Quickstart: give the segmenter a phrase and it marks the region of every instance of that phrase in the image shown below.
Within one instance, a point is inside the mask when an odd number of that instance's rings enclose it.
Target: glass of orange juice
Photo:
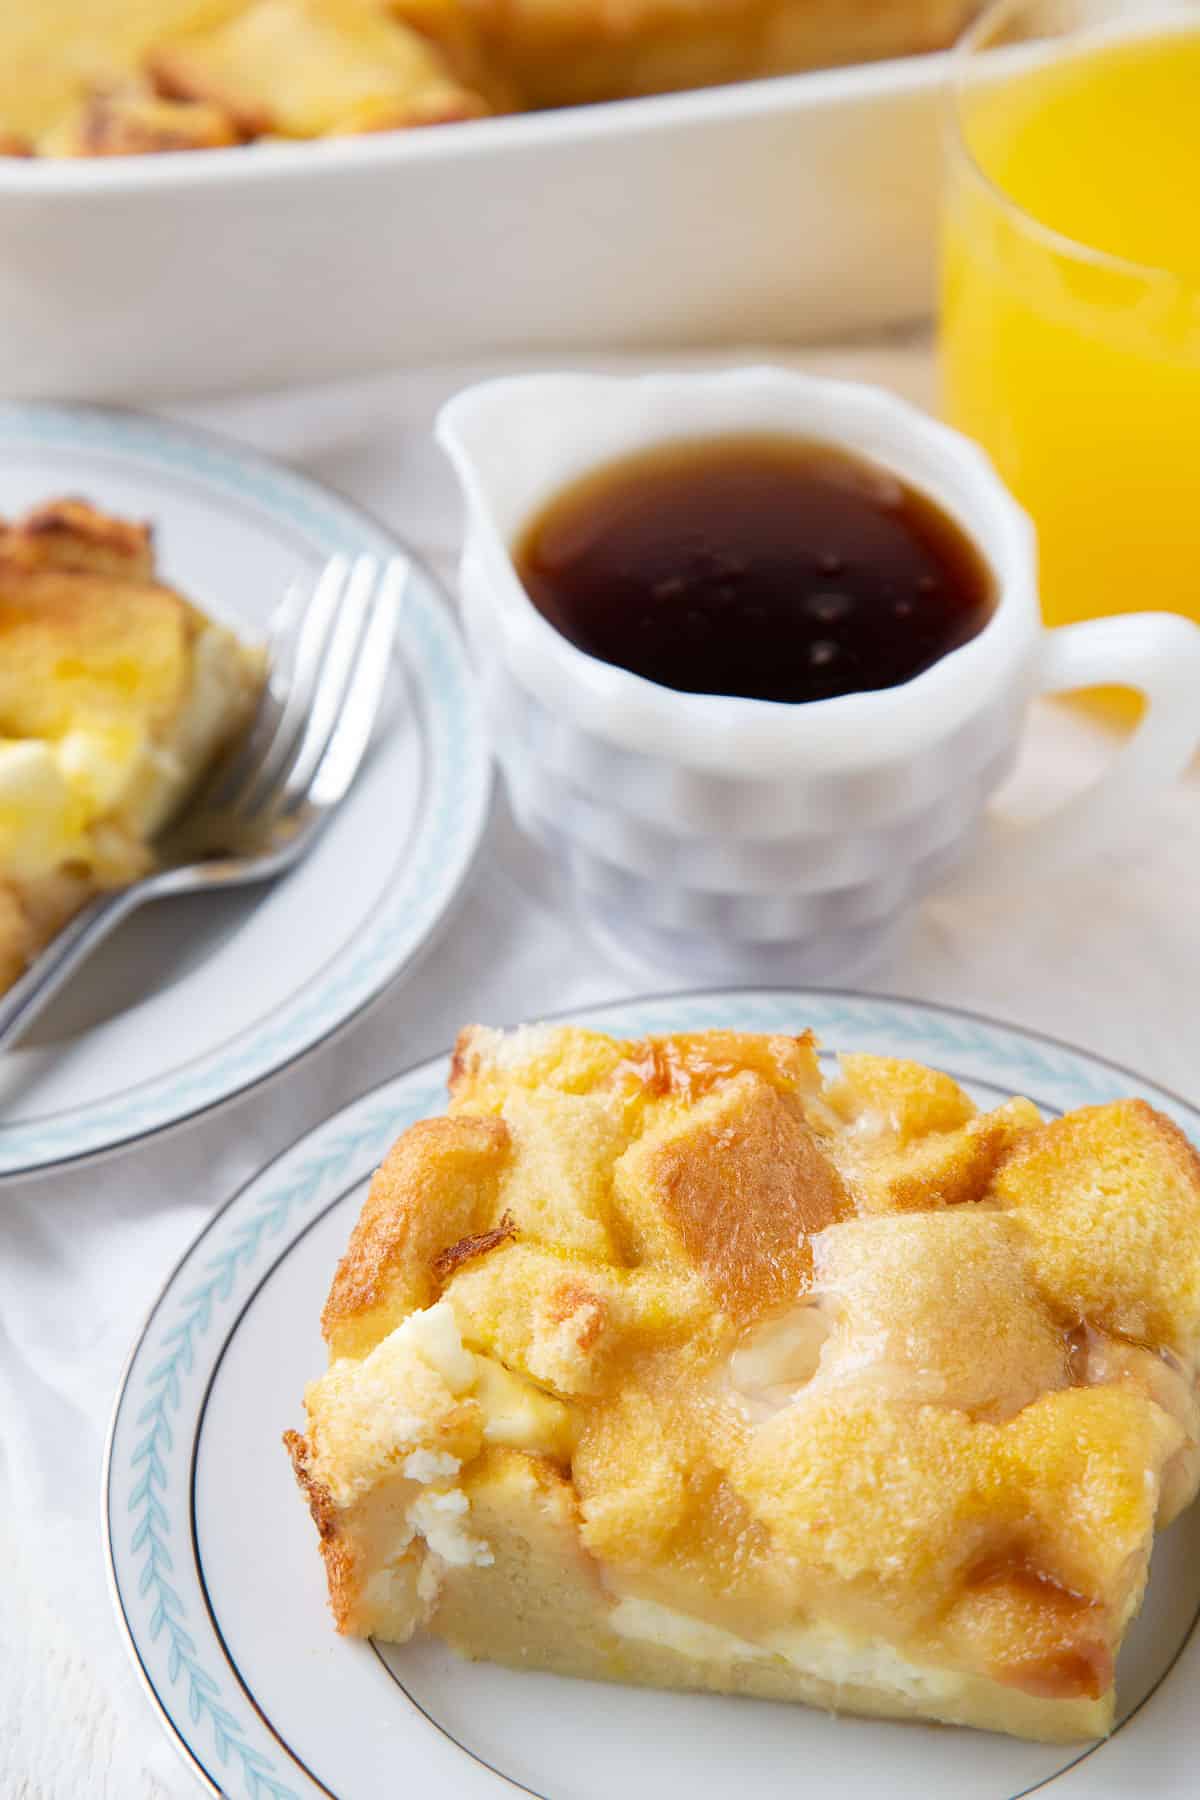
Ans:
[[[1130,610],[1174,610],[1200,620],[1200,0],[994,0],[956,51],[949,122],[949,173],[944,212],[940,343],[944,407],[950,421],[981,442],[1039,529],[1043,610],[1050,624]],[[1107,694],[1101,703],[1116,711],[1136,703]]]

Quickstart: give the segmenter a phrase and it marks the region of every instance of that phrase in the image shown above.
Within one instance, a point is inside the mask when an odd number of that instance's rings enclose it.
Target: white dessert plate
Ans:
[[[442,1107],[447,1064],[440,1058],[392,1079],[316,1129],[258,1175],[219,1212],[174,1272],[134,1348],[115,1409],[104,1476],[104,1529],[114,1600],[135,1662],[164,1724],[208,1793],[255,1800],[497,1799],[514,1791],[554,1800],[720,1800],[749,1789],[764,1800],[835,1793],[845,1800],[1007,1800],[1050,1791],[1057,1800],[1123,1800],[1135,1792],[1166,1800],[1194,1795],[1200,1728],[1193,1697],[1200,1674],[1200,1507],[1191,1510],[1159,1540],[1147,1602],[1128,1639],[1119,1667],[1119,1726],[1104,1743],[1050,1747],[962,1730],[831,1717],[799,1706],[628,1689],[462,1662],[441,1645],[373,1646],[334,1635],[312,1526],[279,1438],[300,1421],[302,1385],[325,1367],[317,1316],[373,1169],[399,1130]],[[1076,1105],[1139,1093],[1200,1136],[1200,1112],[1134,1074],[1046,1038],[924,1003],[828,992],[734,991],[621,1002],[579,1016],[616,1034],[722,1026],[775,1031],[814,1026],[828,1051],[866,1048],[925,1060],[955,1073],[985,1105],[1021,1091],[1051,1116]]]
[[[404,597],[397,665],[376,738],[354,788],[302,865],[274,885],[153,905],[134,916],[73,980],[18,1048],[0,1055],[0,1175],[40,1169],[139,1138],[229,1099],[309,1050],[371,1001],[416,955],[446,912],[466,875],[486,821],[491,781],[489,752],[457,626],[431,576],[416,566]],[[308,583],[333,552],[390,557],[401,548],[381,526],[319,485],[227,442],[135,414],[97,409],[0,405],[0,516],[56,494],[82,494],[106,509],[153,521],[161,568],[190,598],[257,638],[290,580]]]

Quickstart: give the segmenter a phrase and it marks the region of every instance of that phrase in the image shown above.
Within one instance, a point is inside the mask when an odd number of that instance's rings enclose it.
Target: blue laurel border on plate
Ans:
[[[182,1119],[232,1097],[313,1047],[374,997],[426,940],[465,877],[484,830],[491,791],[490,756],[464,648],[452,618],[426,570],[425,579],[409,585],[405,615],[405,657],[426,701],[428,767],[427,800],[413,849],[387,902],[360,938],[330,965],[319,982],[244,1034],[188,1067],[143,1084],[135,1092],[53,1117],[0,1127],[0,1176],[20,1173],[109,1148]],[[0,444],[89,450],[140,458],[200,479],[217,493],[257,503],[266,513],[303,531],[321,555],[346,550],[388,556],[399,547],[394,537],[353,506],[304,477],[213,436],[133,413],[106,409],[10,404],[0,406]]]
[[[177,1746],[220,1794],[204,1760],[210,1742],[223,1776],[235,1770],[248,1800],[302,1800],[253,1737],[277,1744],[206,1660],[190,1627],[204,1613],[195,1566],[179,1569],[175,1560],[187,1543],[182,1485],[172,1488],[167,1458],[182,1451],[181,1427],[190,1435],[194,1420],[186,1405],[200,1393],[224,1338],[214,1324],[232,1319],[270,1257],[285,1251],[320,1208],[369,1174],[400,1130],[442,1107],[445,1062],[437,1058],[381,1086],[317,1128],[227,1203],[184,1256],[132,1351],[115,1407],[104,1471],[104,1527],[111,1586],[132,1655]],[[626,1034],[720,1026],[767,1031],[813,1026],[831,1050],[857,1045],[924,1058],[971,1079],[1014,1091],[1029,1090],[1040,1103],[1062,1109],[1140,1092],[1199,1137],[1200,1111],[1154,1084],[1069,1046],[979,1016],[914,1001],[840,993],[773,990],[701,993],[618,1002],[581,1012],[579,1020]],[[178,1588],[183,1580],[194,1586],[195,1616]],[[133,1439],[117,1460],[118,1437]]]
[[[149,1609],[147,1629],[152,1644],[161,1638],[166,1650],[166,1675],[169,1686],[186,1683],[188,1716],[194,1726],[210,1725],[218,1763],[226,1769],[234,1758],[250,1800],[299,1800],[299,1796],[275,1775],[269,1758],[247,1741],[243,1724],[225,1705],[220,1685],[200,1662],[195,1641],[185,1625],[186,1608],[173,1581],[174,1563],[168,1543],[172,1524],[164,1504],[169,1482],[163,1456],[175,1446],[170,1417],[180,1410],[183,1376],[193,1373],[199,1341],[206,1336],[217,1312],[235,1300],[241,1275],[254,1273],[260,1251],[279,1240],[289,1222],[300,1213],[311,1213],[331,1188],[344,1184],[347,1166],[361,1166],[365,1173],[379,1161],[399,1130],[438,1107],[441,1091],[431,1086],[415,1093],[403,1108],[372,1106],[365,1116],[271,1188],[248,1220],[232,1232],[227,1247],[203,1262],[196,1281],[180,1297],[180,1317],[157,1340],[161,1355],[143,1379],[146,1397],[135,1422],[144,1429],[130,1456],[130,1472],[137,1476],[125,1506],[132,1527],[130,1554],[142,1557],[137,1596]]]

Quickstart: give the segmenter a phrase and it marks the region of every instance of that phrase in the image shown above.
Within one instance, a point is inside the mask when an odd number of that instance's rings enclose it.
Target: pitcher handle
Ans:
[[[1027,824],[993,823],[992,833],[953,884],[954,892],[1007,889],[1057,870],[1112,834],[1112,823],[1135,809],[1148,793],[1181,775],[1200,746],[1200,626],[1172,613],[1139,613],[1108,617],[1059,627],[1044,633],[1035,678],[1034,693],[1062,692],[1097,685],[1120,685],[1140,690],[1148,703],[1138,726],[1091,785]]]

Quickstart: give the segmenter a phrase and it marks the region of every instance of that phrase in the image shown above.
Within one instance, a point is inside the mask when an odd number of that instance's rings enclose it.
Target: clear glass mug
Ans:
[[[943,238],[940,349],[944,411],[949,421],[982,445],[1038,527],[1043,615],[1050,624],[1134,610],[1173,610],[1200,621],[1200,0],[994,0],[962,40],[952,71]],[[1137,704],[1131,695],[1105,690],[1105,708],[1127,718]]]

